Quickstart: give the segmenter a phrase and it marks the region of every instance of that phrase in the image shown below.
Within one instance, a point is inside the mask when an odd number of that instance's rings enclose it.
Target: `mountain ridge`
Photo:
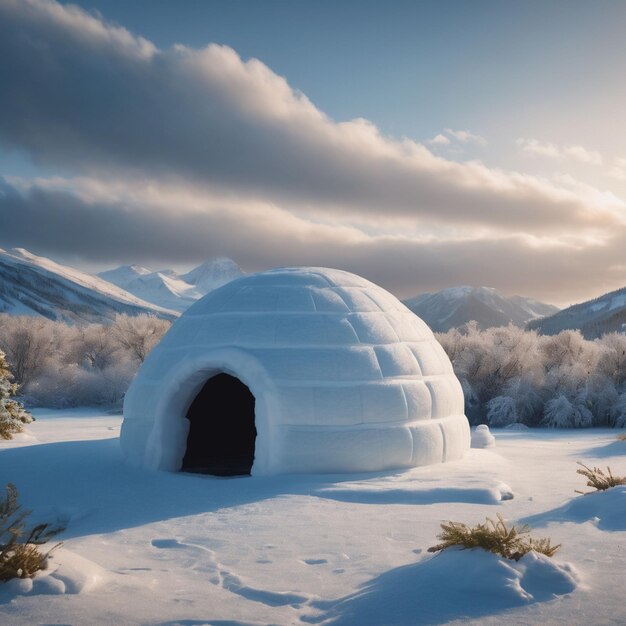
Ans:
[[[626,332],[626,287],[609,292],[590,300],[575,304],[543,319],[529,322],[527,328],[533,330],[537,330],[543,334],[557,334],[563,330],[570,329],[578,329],[588,339],[593,339],[610,332]]]
[[[149,303],[98,277],[33,254],[21,247],[8,250],[0,249],[0,313],[32,315],[41,315],[49,319],[60,320],[71,323],[82,322],[100,322],[113,319],[119,313],[134,315],[145,313],[168,319],[175,319],[178,315],[175,311]]]
[[[180,274],[170,269],[155,271],[136,265],[126,265],[101,272],[97,276],[113,283],[140,298],[154,304],[181,312],[207,293],[243,275],[243,270],[231,259],[223,257],[209,259],[186,273]]]
[[[559,311],[557,307],[521,296],[506,296],[494,288],[465,286],[447,288],[437,292],[422,294],[402,301],[405,305],[428,324],[434,332],[446,332],[452,328],[460,326],[475,319],[481,329],[511,324],[523,327],[529,320]]]

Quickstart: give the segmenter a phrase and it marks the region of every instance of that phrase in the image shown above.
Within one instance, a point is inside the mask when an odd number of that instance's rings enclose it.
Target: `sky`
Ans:
[[[84,0],[75,4],[42,0],[0,0],[0,247],[19,247],[91,271],[128,263],[183,269],[215,256],[230,256],[249,272],[290,264],[337,267],[361,274],[403,297],[459,285],[488,286],[563,306],[626,286],[626,37],[626,3],[617,1],[487,2],[280,1]]]

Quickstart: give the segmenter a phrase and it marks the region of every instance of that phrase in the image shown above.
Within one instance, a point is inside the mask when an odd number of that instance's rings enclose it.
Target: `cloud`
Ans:
[[[542,142],[536,139],[532,139],[519,138],[516,142],[519,147],[526,153],[556,159],[571,159],[583,163],[595,165],[603,165],[603,160],[602,155],[596,151],[591,151],[579,145],[558,145],[548,142]]]
[[[450,136],[462,143],[472,143],[484,146],[488,143],[485,138],[477,134],[472,133],[467,130],[454,130],[446,127],[445,132]]]
[[[501,230],[560,230],[564,224],[588,228],[614,222],[623,205],[579,196],[549,180],[491,168],[477,162],[457,163],[433,155],[426,147],[409,140],[395,140],[385,136],[366,119],[335,123],[256,58],[244,62],[233,49],[212,44],[198,51],[180,45],[165,51],[78,9],[43,0],[0,0],[0,142],[27,150],[39,163],[65,167],[90,176],[128,178],[148,177],[220,188],[298,210],[357,219],[401,218],[415,226],[429,228],[433,223]],[[482,139],[470,132],[447,129],[448,135],[463,143]]]
[[[449,138],[444,135],[440,133],[433,138],[426,143],[428,143],[434,145],[449,145],[451,142]]]
[[[626,181],[626,158],[615,158],[612,166],[608,173],[611,177],[622,181]]]
[[[58,257],[78,256],[95,262],[194,263],[214,255],[230,255],[250,271],[280,265],[328,265],[361,273],[404,296],[452,285],[481,283],[555,302],[623,285],[626,206],[620,198],[566,177],[555,180],[489,167],[478,161],[454,162],[435,155],[423,144],[385,136],[368,120],[334,121],[258,59],[242,60],[232,48],[212,44],[198,51],[181,45],[162,51],[149,42],[76,8],[45,0],[0,0],[0,145],[26,150],[39,164],[66,168],[71,177],[4,181],[0,186],[0,246],[21,246]],[[440,136],[451,143],[484,145],[484,139],[468,131],[447,129]]]
[[[58,257],[86,257],[101,263],[123,262],[190,264],[211,256],[230,255],[249,271],[289,265],[325,265],[357,272],[403,296],[459,284],[488,284],[509,293],[520,293],[555,302],[571,301],[623,285],[623,250],[626,245],[626,228],[616,229],[602,240],[551,240],[516,234],[505,236],[439,237],[376,235],[351,227],[317,223],[276,206],[229,196],[212,195],[150,183],[109,185],[105,180],[53,180],[0,182],[0,246],[20,246]]]

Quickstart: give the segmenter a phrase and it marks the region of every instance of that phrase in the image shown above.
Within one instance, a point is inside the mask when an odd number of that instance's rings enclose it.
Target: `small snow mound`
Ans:
[[[471,435],[471,448],[488,448],[495,447],[495,437],[491,433],[488,426],[485,423],[477,426]]]
[[[626,485],[621,485],[602,491],[594,492],[578,496],[557,509],[528,518],[523,522],[533,524],[544,524],[554,521],[568,521],[578,523],[591,522],[601,530],[612,531],[626,531]]]
[[[503,483],[499,483],[496,488],[500,495],[500,500],[505,501],[514,499],[514,495],[513,491],[507,484]]]
[[[579,587],[580,576],[571,565],[556,563],[544,555],[530,552],[517,562],[503,558],[478,548],[472,549],[450,548],[431,558],[387,572],[367,583],[357,592],[333,602],[316,602],[311,606],[323,611],[322,615],[307,617],[306,621],[318,623],[330,618],[334,626],[353,624],[367,625],[392,624],[399,626],[415,625],[418,614],[421,624],[437,624],[451,620],[478,617],[511,608],[549,600],[573,592]]]
[[[108,576],[105,570],[95,563],[66,549],[59,549],[50,557],[48,570],[41,571],[33,579],[14,579],[0,586],[0,603],[7,601],[16,596],[29,594],[38,595],[80,594],[92,592],[103,583]]]
[[[520,586],[529,597],[535,601],[545,601],[572,592],[580,585],[581,577],[575,568],[570,564],[557,564],[545,555],[531,551],[519,560],[517,568],[521,573]]]
[[[50,574],[44,577],[34,579],[34,591],[39,593],[52,592],[48,590],[53,588],[57,589],[56,593],[80,594],[90,592],[97,588],[107,577],[105,570],[95,563],[81,556],[66,549],[62,549],[54,553],[50,566],[59,565]],[[51,578],[56,582],[48,581],[44,582],[45,578]]]

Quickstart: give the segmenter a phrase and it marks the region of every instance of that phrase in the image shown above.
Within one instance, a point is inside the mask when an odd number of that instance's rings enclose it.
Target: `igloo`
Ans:
[[[427,325],[387,291],[352,273],[324,268],[283,268],[241,277],[212,292],[191,306],[174,324],[146,359],[125,396],[121,444],[128,461],[148,468],[224,474],[254,474],[360,472],[412,467],[459,459],[470,446],[470,431],[464,412],[463,392],[448,358]]]

